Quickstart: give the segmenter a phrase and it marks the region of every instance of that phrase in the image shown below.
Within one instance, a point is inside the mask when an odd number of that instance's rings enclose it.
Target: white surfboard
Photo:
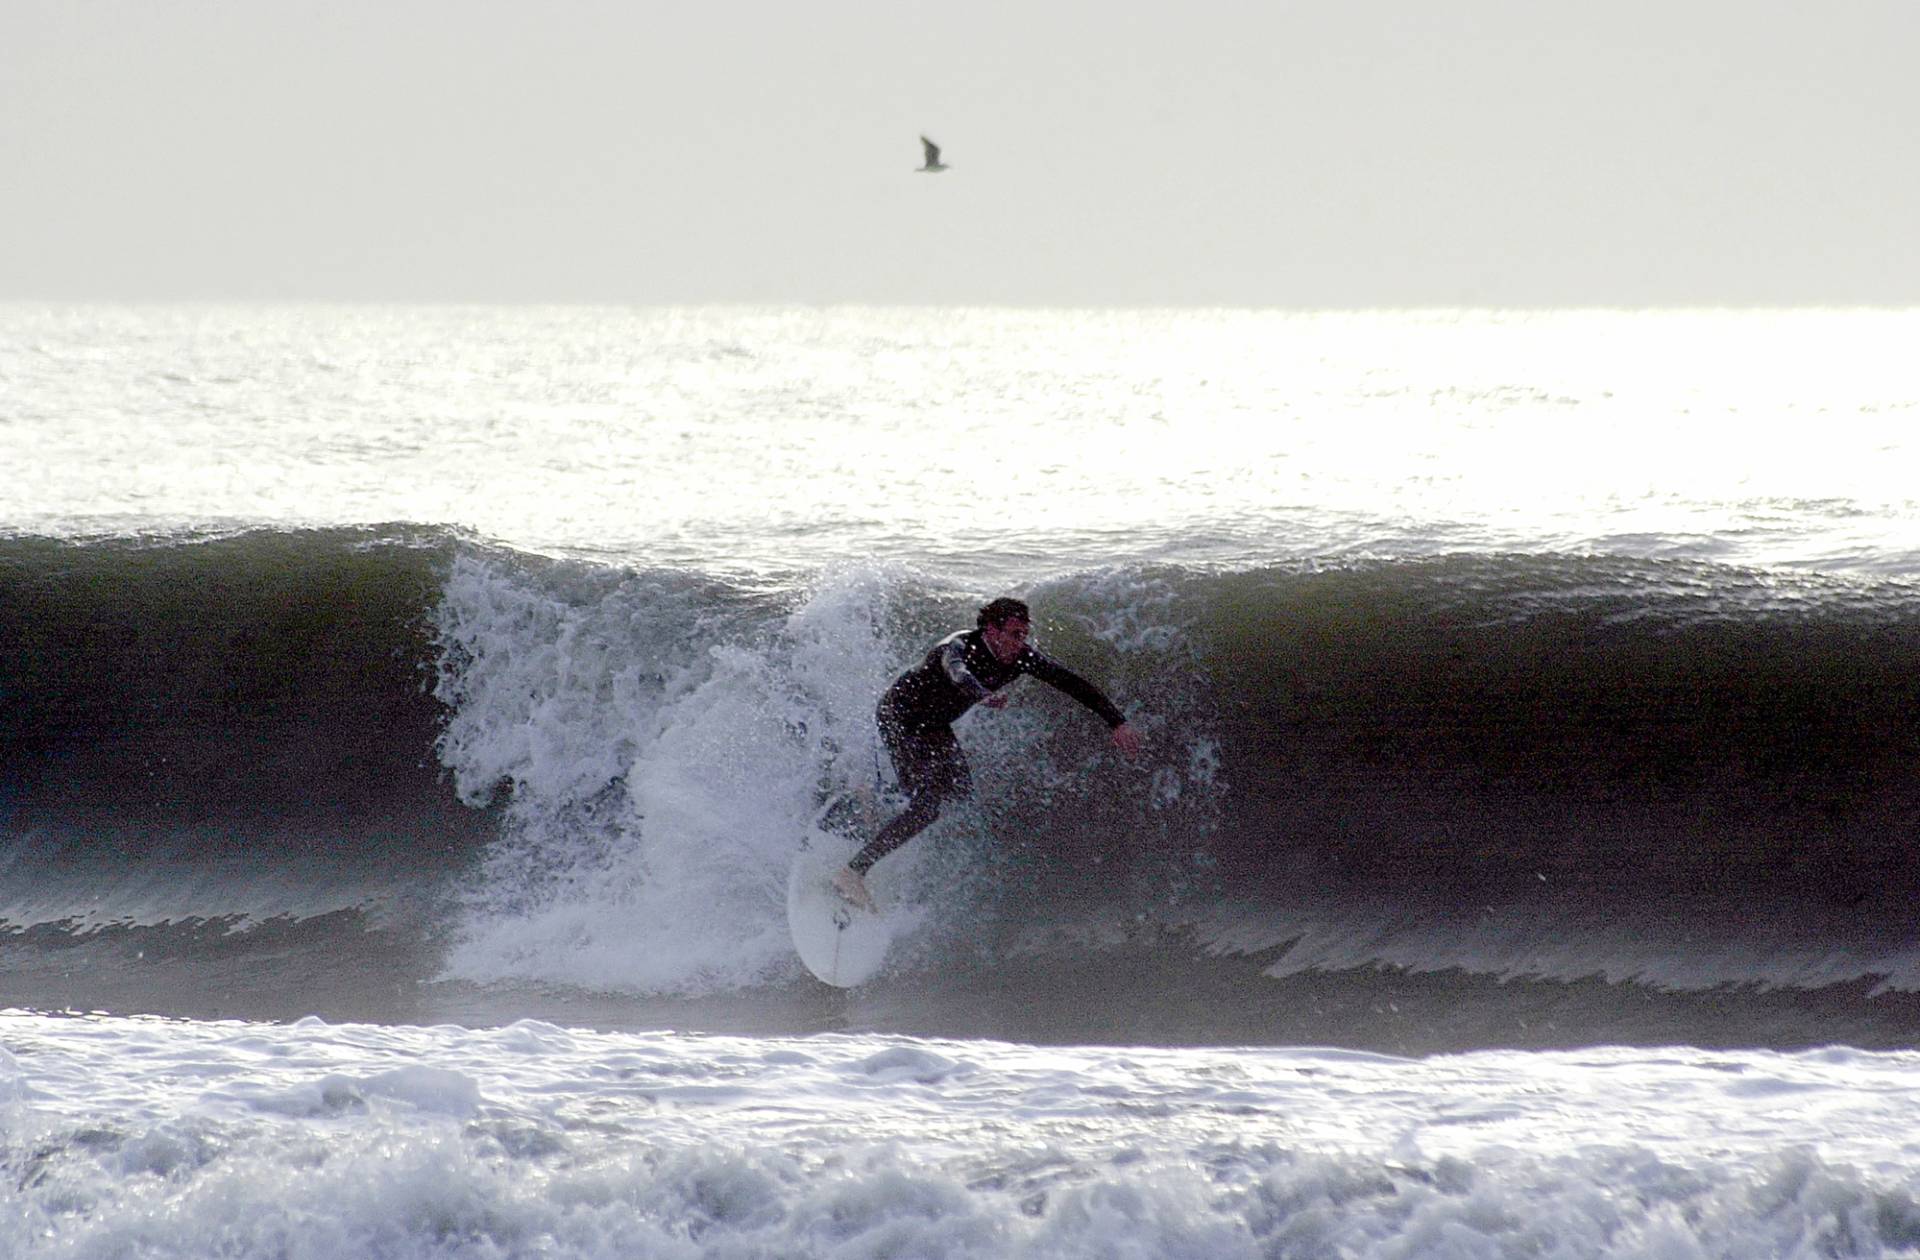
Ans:
[[[796,854],[790,870],[787,903],[790,929],[796,952],[809,970],[825,983],[843,988],[855,986],[872,977],[882,967],[893,933],[884,912],[861,911],[848,903],[831,885],[831,878],[857,851],[858,843],[811,828]]]

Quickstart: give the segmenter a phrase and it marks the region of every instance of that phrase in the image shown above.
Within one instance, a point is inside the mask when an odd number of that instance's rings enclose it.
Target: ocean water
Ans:
[[[1920,377],[1910,365],[1920,311],[1375,312],[15,306],[0,308],[0,1256],[1881,1256],[1920,1252],[1914,1093],[1920,1086],[1920,787]],[[884,973],[844,994],[809,978],[786,939],[783,884],[796,838],[843,792],[890,788],[870,714],[889,679],[992,594],[1028,598],[1040,642],[1112,694],[1149,741],[1131,764],[1073,704],[1035,684],[958,725],[980,790],[891,863],[902,933]]]

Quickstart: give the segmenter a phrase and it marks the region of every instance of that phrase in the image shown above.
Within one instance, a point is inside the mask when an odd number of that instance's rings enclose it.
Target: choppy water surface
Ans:
[[[27,473],[6,490],[4,527],[58,533],[246,522],[307,525],[406,521],[466,527],[522,547],[726,571],[805,568],[859,556],[930,562],[997,581],[1059,566],[1154,559],[1247,565],[1285,557],[1566,549],[1885,573],[1910,570],[1920,539],[1910,355],[1920,316],[1905,311],[1300,314],[1240,312],[482,308],[42,308],[0,307],[0,375],[12,387],[0,458]]]
[[[1912,1126],[1920,1011],[1915,713],[1920,711],[1920,513],[1912,311],[1389,313],[9,307],[0,308],[0,997],[0,1253],[28,1256],[1883,1256],[1920,1251]],[[995,593],[1029,598],[1042,644],[1107,690],[1149,740],[1139,764],[1119,758],[1085,714],[1037,684],[958,725],[980,792],[895,857],[897,948],[878,979],[848,994],[820,987],[792,958],[781,897],[794,840],[839,793],[890,786],[870,714],[887,681]]]

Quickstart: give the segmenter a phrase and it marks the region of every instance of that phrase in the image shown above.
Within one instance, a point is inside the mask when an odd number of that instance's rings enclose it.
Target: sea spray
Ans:
[[[515,979],[660,992],[717,990],[786,978],[793,971],[779,895],[794,845],[820,811],[842,795],[858,796],[869,827],[899,804],[871,717],[877,695],[935,637],[971,617],[971,599],[929,589],[905,570],[866,567],[831,573],[786,602],[640,573],[592,577],[471,556],[456,562],[436,618],[441,654],[439,696],[451,711],[439,748],[464,799],[477,803],[505,795],[504,832],[472,882],[449,973],[470,980]],[[1210,817],[1217,770],[1207,723],[1198,721],[1191,646],[1164,606],[1175,598],[1165,581],[1116,574],[1051,584],[1035,593],[1044,629],[1059,629],[1069,660],[1086,654],[1162,750],[1141,767],[1123,767],[1093,739],[1099,729],[1041,698],[963,726],[976,761],[980,798],[951,810],[928,839],[895,857],[911,920],[945,921],[900,955],[905,963],[947,944],[976,953],[988,944],[998,878],[1032,879],[1021,864],[1106,864],[1125,881],[1162,880],[1144,899],[1171,895],[1157,868],[1180,867]],[[1161,842],[1154,826],[1178,815],[1186,848]]]

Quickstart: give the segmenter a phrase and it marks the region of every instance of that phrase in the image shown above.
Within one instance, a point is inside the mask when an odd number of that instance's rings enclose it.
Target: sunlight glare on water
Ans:
[[[502,308],[112,308],[65,311],[0,309],[8,333],[0,369],[21,388],[0,456],[31,471],[6,505],[13,527],[96,533],[164,522],[306,524],[319,503],[334,521],[451,523],[529,549],[730,567],[882,555],[1137,558],[1236,564],[1299,556],[1516,549],[1607,551],[1846,569],[1920,549],[1911,416],[1920,394],[1900,350],[1920,330],[1915,312],[1440,312],[1364,313]]]

